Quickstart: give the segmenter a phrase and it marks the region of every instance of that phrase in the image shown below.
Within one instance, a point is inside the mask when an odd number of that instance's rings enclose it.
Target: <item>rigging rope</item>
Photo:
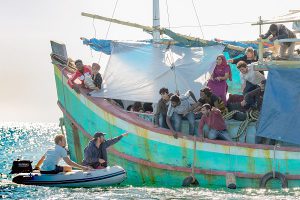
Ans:
[[[167,45],[166,51],[169,51],[169,55],[168,53],[166,58],[169,62],[171,66],[171,68],[170,68],[172,71],[174,75],[174,80],[175,78],[174,83],[175,81],[176,92],[178,91],[179,93],[178,87],[176,73],[176,67],[174,63],[174,60],[172,51],[171,47],[171,43],[169,41],[168,47]]]
[[[112,23],[112,20],[114,16],[118,2],[118,0],[117,0],[114,7],[113,14],[112,12],[111,20],[110,20],[108,29],[106,33],[105,40],[106,40]],[[100,52],[98,62],[97,63],[99,64],[101,59],[102,53],[104,52]]]
[[[97,32],[94,21],[95,21],[95,18],[93,16],[93,21],[92,25],[93,23],[94,33],[94,37],[97,38]]]
[[[94,38],[97,38],[97,31],[95,25],[94,21],[95,23],[95,19],[93,16],[92,26],[93,24],[94,34]],[[93,51],[91,47],[90,49],[91,57],[93,57]]]
[[[176,67],[174,63],[174,60],[172,52],[171,44],[170,41],[166,49],[171,54],[167,54],[167,58],[169,62],[171,65],[171,69],[174,75],[174,80],[175,78],[174,83],[175,81],[176,92],[178,91],[178,87],[176,73]],[[167,12],[168,24],[170,30],[170,20],[168,6],[168,0],[166,0],[166,4]]]
[[[168,26],[170,30],[170,22],[169,13],[168,4],[168,0],[166,0],[167,16],[168,18]]]
[[[196,18],[197,16],[198,25],[200,29],[202,35],[202,39],[206,38],[204,37],[204,33],[203,33],[199,18],[197,12],[194,2],[194,0],[192,0],[193,7],[195,12]]]

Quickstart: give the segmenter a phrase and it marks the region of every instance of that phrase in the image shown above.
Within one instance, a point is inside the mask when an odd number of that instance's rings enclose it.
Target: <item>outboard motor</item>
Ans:
[[[29,173],[33,171],[32,166],[32,161],[28,160],[20,160],[18,159],[14,161],[13,162],[12,168],[10,174],[25,173]]]

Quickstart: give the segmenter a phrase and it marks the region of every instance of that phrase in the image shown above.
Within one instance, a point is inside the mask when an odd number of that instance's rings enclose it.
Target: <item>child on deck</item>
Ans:
[[[100,68],[101,68],[99,64],[95,63],[93,63],[92,66],[92,70],[91,77],[89,77],[89,81],[85,81],[90,83],[89,84],[87,87],[88,88],[93,90],[98,91],[101,89],[102,81],[102,77],[100,73],[99,72]],[[89,95],[91,95],[91,93],[86,94]]]
[[[99,72],[100,68],[101,68],[99,64],[95,63],[93,63],[92,66],[92,79],[94,83],[95,87],[94,90],[100,91],[99,90],[101,89],[102,81],[102,77],[100,73]]]

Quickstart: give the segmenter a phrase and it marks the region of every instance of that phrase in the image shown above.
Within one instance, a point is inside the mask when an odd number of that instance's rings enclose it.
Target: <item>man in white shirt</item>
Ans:
[[[189,100],[188,100],[190,96],[189,91],[184,95],[180,96],[176,95],[171,96],[170,101],[171,102],[168,107],[167,115],[166,120],[168,126],[172,132],[174,137],[177,138],[178,134],[177,134],[181,129],[181,123],[182,119],[187,119],[189,122],[189,133],[190,135],[194,135],[194,130],[195,118],[194,114],[191,110],[191,106]],[[171,122],[172,119],[172,124]]]
[[[50,149],[44,154],[35,167],[35,169],[39,169],[40,165],[43,164],[41,168],[41,173],[50,174],[55,174],[61,172],[68,172],[72,171],[72,167],[75,167],[84,170],[88,170],[92,168],[84,166],[83,166],[76,163],[71,160],[70,159],[65,148],[66,144],[66,140],[64,136],[65,135],[57,135],[54,140],[56,145],[55,145],[54,149]],[[59,166],[58,163],[63,159],[69,166]]]
[[[243,95],[257,88],[260,83],[265,79],[264,75],[258,71],[255,71],[254,69],[254,65],[252,64],[247,65],[246,62],[242,61],[239,61],[237,64],[237,68],[239,69],[241,78],[243,82],[242,88],[243,90]]]

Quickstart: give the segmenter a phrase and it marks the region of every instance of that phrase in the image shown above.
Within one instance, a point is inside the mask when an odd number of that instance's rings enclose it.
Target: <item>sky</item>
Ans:
[[[108,31],[109,23],[82,17],[80,12],[86,12],[111,17],[117,2],[114,18],[150,26],[152,25],[152,0],[78,0],[74,1],[68,0],[0,0],[0,31],[0,57],[1,61],[0,66],[0,92],[0,122],[57,122],[62,115],[57,105],[57,100],[53,69],[50,57],[51,50],[50,39],[67,44],[68,56],[74,59],[81,58],[86,65],[99,60],[99,53],[93,52],[86,46],[82,45],[80,37],[90,38],[95,37],[103,39],[126,40],[149,39],[150,35],[138,29],[112,24]],[[228,26],[210,26],[218,24],[253,22],[257,21],[259,16],[265,19],[284,14],[289,10],[300,9],[300,0],[257,0],[245,1],[229,0],[225,1],[219,0],[188,0],[182,1],[160,0],[160,8],[161,26],[168,27],[177,32],[206,39],[217,38],[231,40],[255,40],[258,35],[258,26],[252,26],[248,23]],[[108,58],[101,55],[100,64],[104,66]],[[263,31],[267,31],[268,25],[263,27]]]

